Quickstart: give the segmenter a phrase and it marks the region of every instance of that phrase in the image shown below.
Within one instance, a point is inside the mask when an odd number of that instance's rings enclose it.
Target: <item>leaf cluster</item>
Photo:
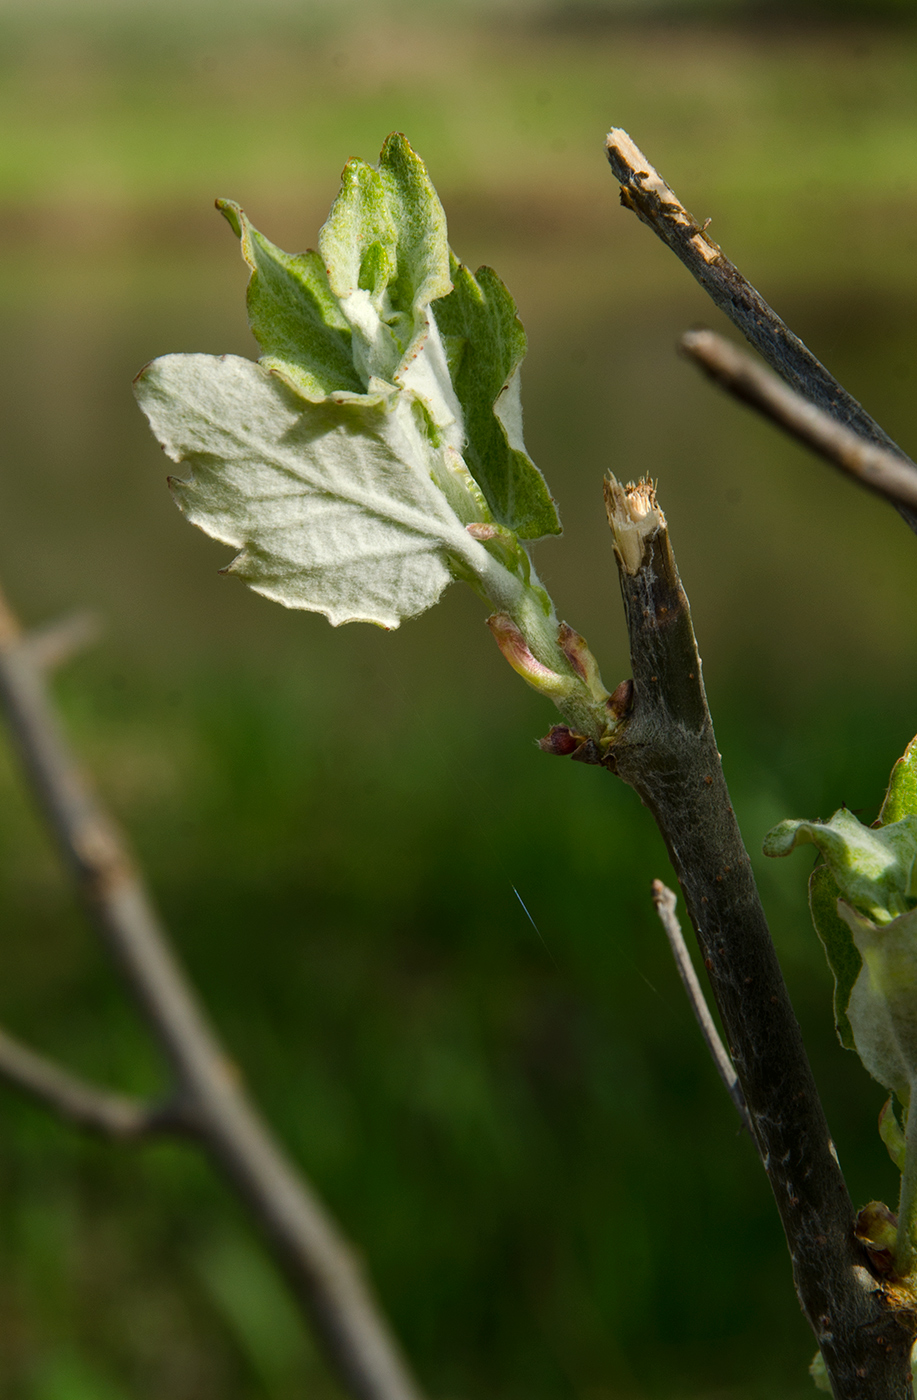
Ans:
[[[167,454],[191,471],[171,484],[179,506],[193,523],[239,551],[226,570],[284,605],[323,612],[333,624],[362,619],[390,628],[434,604],[452,576],[466,577],[509,612],[519,585],[531,583],[531,566],[521,542],[561,531],[554,503],[523,443],[518,374],[527,343],[510,294],[491,269],[474,275],[449,253],[445,215],[425,169],[402,135],[387,139],[377,168],[351,159],[316,250],[290,256],[270,242],[232,201],[217,201],[238,237],[249,269],[248,306],[251,326],[262,352],[259,366],[235,356],[170,355],[149,364],[136,381],[137,396]]]

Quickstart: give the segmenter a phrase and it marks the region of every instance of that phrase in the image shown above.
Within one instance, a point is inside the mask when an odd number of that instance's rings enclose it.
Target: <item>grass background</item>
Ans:
[[[263,1109],[365,1255],[386,1306],[431,1396],[447,1400],[746,1400],[807,1395],[812,1341],[794,1300],[785,1249],[760,1169],[706,1060],[648,903],[649,880],[669,872],[662,845],[634,795],[605,775],[543,758],[532,745],[553,716],[502,663],[474,599],[453,588],[435,611],[389,635],[284,612],[216,574],[226,552],[186,527],[167,498],[164,463],[130,397],[130,378],[153,355],[177,349],[251,354],[237,244],[211,207],[215,195],[234,197],[281,247],[312,245],[348,156],[374,157],[389,129],[403,129],[427,162],[463,260],[494,264],[516,297],[531,340],[523,386],[528,444],[559,501],[567,532],[538,556],[561,613],[590,639],[610,687],[628,673],[626,643],[600,496],[602,472],[657,475],[695,617],[726,771],[754,859],[765,830],[784,815],[826,816],[843,801],[872,818],[892,762],[915,730],[914,540],[895,516],[716,395],[673,351],[684,326],[720,319],[673,258],[620,207],[601,150],[604,130],[622,124],[783,316],[905,447],[913,446],[917,222],[917,39],[911,27],[815,13],[795,27],[760,8],[473,7],[174,6],[13,4],[0,5],[0,422],[0,556],[6,588],[30,623],[87,604],[106,620],[105,642],[62,674],[57,690],[72,739],[135,843],[179,950]],[[5,1090],[0,1097],[0,1395],[5,1400],[194,1400],[339,1396],[247,1224],[202,1160],[184,1147],[113,1148],[80,1137]],[[130,1091],[156,1092],[162,1070],[79,914],[6,752],[0,755],[0,1015],[4,1024],[82,1071]],[[829,977],[804,909],[805,860],[758,866],[774,931],[855,1199],[894,1198],[895,1176],[874,1129],[883,1093],[833,1039]]]

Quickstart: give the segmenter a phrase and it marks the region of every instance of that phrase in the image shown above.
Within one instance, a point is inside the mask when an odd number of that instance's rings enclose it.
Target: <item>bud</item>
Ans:
[[[855,1225],[855,1234],[865,1249],[876,1272],[882,1274],[893,1272],[898,1233],[898,1219],[884,1203],[872,1200],[858,1212]]]
[[[534,688],[554,701],[562,700],[570,695],[576,687],[576,680],[572,677],[564,677],[543,664],[534,656],[521,630],[507,613],[495,613],[486,620],[502,653],[514,670]]]
[[[540,749],[544,752],[552,755],[565,757],[572,755],[584,741],[584,736],[575,733],[566,725],[554,725],[547,735],[537,741]]]

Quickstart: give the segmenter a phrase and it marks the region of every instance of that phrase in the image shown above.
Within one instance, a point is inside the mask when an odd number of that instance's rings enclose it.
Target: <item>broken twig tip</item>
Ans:
[[[666,527],[665,517],[657,502],[655,483],[647,478],[623,485],[610,473],[604,482],[604,490],[607,516],[613,534],[615,547],[628,574],[636,574],[644,558],[646,543],[660,530]]]

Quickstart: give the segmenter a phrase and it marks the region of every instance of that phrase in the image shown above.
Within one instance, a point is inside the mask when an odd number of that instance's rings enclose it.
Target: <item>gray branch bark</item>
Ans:
[[[767,362],[789,386],[836,421],[849,427],[859,436],[910,463],[910,459],[789,328],[707,234],[706,225],[698,223],[628,135],[622,129],[613,129],[607,136],[606,151],[612,171],[620,184],[622,205],[636,214],[680,259],[712,299]],[[917,509],[900,502],[895,506],[913,530],[917,531]]]
[[[917,1304],[910,1293],[876,1277],[854,1235],[853,1211],[726,787],[706,699],[690,611],[671,550],[666,523],[649,482],[623,488],[611,478],[605,489],[630,640],[633,680],[630,703],[605,764],[636,790],[659,826],[683,892],[761,1154],[787,1238],[798,1297],[815,1334],[838,1400],[911,1400],[910,1351],[917,1333]]]
[[[724,338],[708,330],[693,330],[682,336],[681,347],[718,385],[821,456],[859,484],[896,505],[917,510],[917,467],[886,449],[870,443],[785,384]]]
[[[5,1031],[0,1030],[0,1078],[10,1086],[35,1099],[73,1125],[93,1131],[116,1140],[135,1140],[165,1133],[191,1133],[197,1128],[194,1120],[177,1101],[153,1104],[88,1083],[25,1045]]]
[[[42,665],[54,648],[30,645],[0,594],[0,699],[29,782],[70,870],[83,901],[169,1063],[184,1118],[252,1213],[343,1383],[357,1400],[419,1400],[420,1395],[353,1253],[316,1194],[283,1153],[240,1086],[236,1069],[219,1041],[178,962],[125,843],[77,767],[59,727],[44,684]],[[36,1091],[47,1105],[92,1122],[97,1130],[132,1112],[128,1103],[88,1092],[63,1073],[19,1052],[18,1086]],[[16,1058],[7,1044],[7,1068]]]

